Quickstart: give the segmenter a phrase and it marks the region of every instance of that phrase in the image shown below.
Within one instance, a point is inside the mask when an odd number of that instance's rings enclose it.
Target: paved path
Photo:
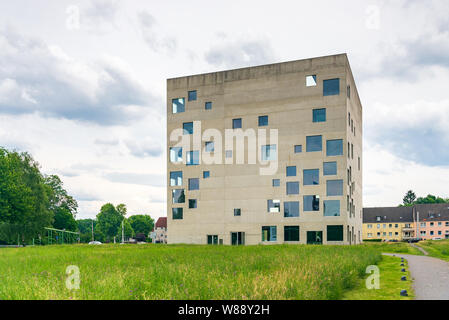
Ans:
[[[392,254],[384,253],[384,255],[396,256],[397,257],[402,257],[408,261],[408,266],[411,276],[414,281],[413,284],[416,300],[449,300],[449,263],[445,261],[436,258],[425,256],[420,256],[404,254]],[[399,263],[397,268],[400,268]]]
[[[410,245],[415,248],[419,250],[426,256],[428,256],[428,252],[421,247],[415,244],[411,243]]]

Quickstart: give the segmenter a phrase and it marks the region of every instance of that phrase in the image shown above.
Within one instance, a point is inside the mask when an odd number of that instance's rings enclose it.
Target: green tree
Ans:
[[[117,208],[111,203],[107,203],[101,207],[100,213],[97,216],[97,222],[95,230],[96,235],[104,236],[103,241],[112,241],[114,236],[117,236],[121,230],[121,224],[123,219],[125,219],[123,213],[124,211],[126,215],[126,205],[118,205]]]
[[[53,227],[59,229],[64,229],[70,231],[76,231],[77,227],[75,219],[77,211],[78,205],[75,199],[68,195],[67,191],[63,188],[63,184],[60,178],[56,175],[45,176],[45,183],[48,187],[49,199],[49,209],[53,212],[54,216],[54,222]]]
[[[127,239],[135,236],[135,232],[132,227],[128,219],[125,218],[123,221],[123,227],[124,231],[123,233],[126,241],[126,239]],[[120,224],[120,227],[116,236],[116,239],[117,241],[121,241],[122,237],[122,229]]]
[[[416,194],[411,190],[409,190],[406,194],[403,199],[403,205],[406,206],[412,206],[414,203],[416,199]]]
[[[448,203],[447,199],[444,199],[440,197],[429,194],[426,198],[420,197],[419,196],[415,202],[415,204],[427,204],[444,203]]]
[[[153,228],[154,226],[154,220],[148,215],[133,215],[128,218],[129,221],[133,229],[136,234],[141,233],[145,234],[145,236],[149,236],[148,235]]]
[[[84,243],[88,243],[88,242],[92,241],[92,223],[95,231],[96,221],[97,220],[91,219],[81,219],[76,221],[77,223],[77,228],[79,233],[80,231],[80,241]],[[95,240],[97,240],[96,237]]]

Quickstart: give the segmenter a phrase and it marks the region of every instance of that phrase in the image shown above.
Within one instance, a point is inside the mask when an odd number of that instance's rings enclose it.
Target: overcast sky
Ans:
[[[104,202],[127,203],[129,214],[146,213],[156,218],[166,215],[165,194],[165,110],[166,78],[347,52],[363,105],[364,123],[364,206],[396,206],[407,190],[412,189],[420,196],[431,193],[449,198],[449,1],[415,0],[364,1],[358,0],[330,1],[232,1],[70,0],[15,0],[0,2],[0,145],[22,151],[29,151],[41,165],[44,173],[60,175],[69,193],[79,201],[79,218],[95,217]]]

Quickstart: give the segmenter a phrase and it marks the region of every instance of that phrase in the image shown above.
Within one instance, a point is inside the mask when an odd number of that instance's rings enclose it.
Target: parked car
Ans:
[[[92,241],[87,244],[91,245],[101,245],[102,243],[98,241]]]
[[[420,241],[422,239],[418,238],[411,238],[413,239],[409,239],[408,242],[409,243],[415,243]]]
[[[440,237],[433,237],[432,240],[438,241],[439,240],[444,240]]]

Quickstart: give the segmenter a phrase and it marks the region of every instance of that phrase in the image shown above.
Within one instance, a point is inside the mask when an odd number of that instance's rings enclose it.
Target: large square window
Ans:
[[[307,170],[303,170],[303,184],[306,185],[318,185],[319,183],[319,169],[305,169]]]
[[[299,241],[300,238],[299,233],[299,226],[284,226],[284,241]]]
[[[205,142],[205,151],[208,152],[214,152],[214,142],[212,141],[207,141],[209,142]]]
[[[315,195],[308,195],[303,197],[304,201],[303,206],[303,210],[306,211],[319,211],[319,205],[320,201],[319,196]]]
[[[340,200],[325,200],[324,203],[324,216],[340,216]]]
[[[327,140],[326,143],[326,156],[339,156],[343,155],[343,140],[341,139],[338,139],[334,140]]]
[[[238,119],[233,119],[232,122],[232,127],[233,129],[237,129],[242,128],[242,119],[240,118],[236,118]]]
[[[185,99],[183,98],[175,98],[177,99],[172,99],[172,113],[174,114],[178,113],[185,112]]]
[[[205,110],[211,110],[212,108],[212,102],[205,102]]]
[[[188,186],[189,190],[199,190],[199,179],[197,178],[189,178],[188,181]]]
[[[279,213],[280,211],[280,200],[267,200],[267,212],[274,213]]]
[[[340,81],[337,77],[336,79],[332,79],[324,80],[323,83],[323,94],[324,96],[339,95],[340,93]]]
[[[309,152],[315,152],[322,151],[322,136],[320,135],[316,136],[307,136],[306,139],[306,151]]]
[[[183,133],[184,135],[188,135],[193,134],[193,122],[186,122],[188,123],[183,123]]]
[[[264,242],[268,241],[273,242],[277,241],[277,227],[275,226],[263,226],[262,229],[262,241]]]
[[[191,90],[193,91],[189,91],[188,94],[188,101],[193,101],[197,100],[197,91],[195,90]]]
[[[343,226],[341,225],[336,225],[334,226],[331,225],[327,226],[327,241],[343,241]]]
[[[317,84],[316,79],[316,75],[310,75],[306,76],[306,85],[307,87],[316,86]]]
[[[333,175],[337,175],[337,162],[324,162],[323,165],[323,174],[326,176]]]
[[[324,108],[320,108],[322,109],[313,109],[313,122],[325,122],[326,120],[326,109]]]
[[[182,156],[182,147],[171,147],[170,150],[170,162],[175,163],[181,162],[183,161]]]
[[[172,190],[172,201],[174,204],[177,203],[185,203],[185,198],[184,189],[176,189]]]
[[[291,202],[284,202],[284,217],[299,217],[299,201],[293,201]]]
[[[295,195],[299,194],[299,182],[287,182],[286,185],[286,191],[287,195]]]
[[[264,126],[268,126],[268,116],[259,116],[258,121],[258,123],[259,127]]]
[[[188,153],[187,151],[187,155],[186,164],[189,165],[199,165],[199,151],[189,151]]]
[[[263,145],[261,148],[261,159],[264,161],[273,161],[277,160],[277,151],[276,145]]]
[[[172,216],[173,220],[178,220],[183,219],[183,208],[172,208]]]
[[[328,180],[327,183],[327,196],[342,196],[343,194],[343,180]]]
[[[176,171],[174,172],[170,172],[170,186],[182,186],[182,175],[183,177],[182,171]]]
[[[288,177],[292,176],[296,176],[297,172],[296,174],[296,166],[287,166],[286,169],[286,176]]]

